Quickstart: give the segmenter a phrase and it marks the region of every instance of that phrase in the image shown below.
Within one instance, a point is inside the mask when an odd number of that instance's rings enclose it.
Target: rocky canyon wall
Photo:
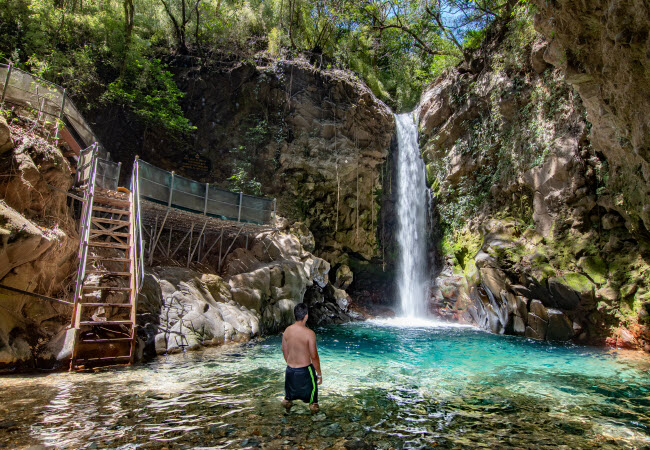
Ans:
[[[640,136],[636,141],[640,146],[629,158],[614,155],[602,146],[603,135],[614,131],[605,123],[594,119],[595,98],[586,100],[569,72],[554,66],[560,48],[535,31],[531,14],[520,7],[509,24],[493,27],[484,47],[476,51],[470,60],[436,80],[423,94],[420,109],[421,147],[427,167],[428,182],[435,195],[445,236],[440,249],[446,256],[446,266],[432,295],[431,310],[446,318],[470,321],[494,332],[524,335],[539,339],[605,343],[650,350],[650,334],[648,328],[650,277],[650,256],[642,211],[648,208],[647,183],[641,188],[635,188],[645,177]],[[639,169],[624,187],[639,196],[634,200],[622,191],[612,192],[613,178],[618,178],[622,159],[626,167]],[[582,28],[577,22],[571,29]]]
[[[549,48],[544,57],[564,74],[567,82],[579,93],[587,111],[587,118],[593,126],[590,137],[591,145],[604,155],[609,166],[605,187],[607,191],[599,200],[603,207],[617,212],[625,221],[625,225],[630,232],[647,240],[650,236],[650,130],[650,119],[646,112],[650,107],[650,5],[644,1],[600,0],[590,1],[562,0],[550,2],[534,1],[537,8],[534,27],[549,40]]]
[[[180,145],[160,134],[143,128],[122,110],[113,108],[96,111],[92,119],[101,126],[98,131],[102,140],[111,143],[110,150],[117,159],[129,163],[135,155],[186,176],[226,187],[233,183],[227,180],[243,168],[240,178],[259,182],[263,194],[278,198],[278,212],[289,219],[302,221],[313,232],[316,242],[315,253],[333,264],[345,262],[351,253],[366,261],[382,256],[378,236],[381,192],[388,169],[385,165],[394,128],[393,114],[366,86],[348,72],[315,67],[304,59],[282,61],[259,59],[253,62],[227,62],[202,66],[201,60],[189,58],[169,61],[179,86],[186,94],[182,101],[185,114],[197,128],[191,142]],[[211,161],[211,171],[202,174],[184,170],[180,163],[188,152],[196,152]]]
[[[65,193],[72,185],[71,167],[68,161],[57,148],[49,144],[29,122],[16,115],[10,115],[10,126],[0,117],[0,229],[2,248],[0,252],[0,284],[32,293],[62,298],[73,288],[78,240],[71,211],[68,206]],[[71,308],[64,304],[50,302],[27,295],[0,289],[0,368],[30,368],[52,358],[48,344],[70,321]]]

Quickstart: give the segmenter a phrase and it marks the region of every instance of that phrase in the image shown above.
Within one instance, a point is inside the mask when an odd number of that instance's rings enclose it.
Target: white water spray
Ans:
[[[398,231],[397,240],[399,248],[398,273],[398,291],[401,303],[402,315],[406,317],[418,318],[426,315],[425,303],[426,299],[427,247],[427,220],[428,198],[426,184],[426,171],[424,163],[420,156],[417,135],[417,125],[412,113],[396,114],[398,146],[398,175],[397,179],[398,191],[397,209],[398,223]]]

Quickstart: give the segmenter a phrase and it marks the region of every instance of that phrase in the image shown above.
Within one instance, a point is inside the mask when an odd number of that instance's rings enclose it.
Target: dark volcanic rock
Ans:
[[[549,281],[549,289],[552,295],[553,302],[552,306],[556,306],[562,309],[568,310],[572,310],[576,308],[580,302],[580,298],[579,294],[568,286],[564,284],[559,280],[552,277]]]
[[[556,309],[548,309],[548,324],[546,338],[547,340],[566,341],[572,338],[574,334],[573,325],[570,319],[562,312]]]
[[[548,315],[547,310],[540,300],[532,300],[530,304],[530,313],[534,314],[538,317],[545,321],[548,321]]]
[[[525,333],[526,337],[530,337],[535,339],[544,340],[546,336],[547,329],[548,323],[533,313],[529,313],[528,318],[528,326]]]

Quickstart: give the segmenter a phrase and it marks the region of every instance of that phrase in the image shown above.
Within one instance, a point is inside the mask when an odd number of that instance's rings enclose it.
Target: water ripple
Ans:
[[[15,448],[36,444],[57,448],[222,448],[254,446],[323,448],[335,445],[336,439],[362,439],[383,448],[460,447],[618,447],[638,448],[650,445],[650,361],[638,354],[532,341],[520,338],[492,336],[471,328],[445,328],[437,325],[417,327],[369,323],[317,329],[325,383],[320,389],[321,405],[326,415],[318,421],[311,421],[304,406],[298,404],[292,414],[283,418],[279,403],[283,390],[283,363],[278,336],[257,342],[165,357],[145,365],[93,374],[52,374],[45,376],[13,376],[0,379],[1,411],[14,422],[0,418],[0,446]]]

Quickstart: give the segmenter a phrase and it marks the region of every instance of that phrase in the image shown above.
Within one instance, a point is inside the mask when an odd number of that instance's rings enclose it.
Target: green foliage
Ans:
[[[261,184],[255,177],[251,177],[252,167],[252,156],[243,145],[237,148],[233,148],[231,152],[234,161],[232,174],[228,179],[228,189],[234,192],[239,192],[252,195],[261,195]]]
[[[120,77],[109,85],[103,100],[122,104],[130,107],[135,114],[148,124],[155,126],[161,126],[173,133],[183,135],[189,133],[196,128],[191,126],[180,107],[179,102],[184,95],[177,87],[170,72],[166,70],[166,66],[159,59],[149,60],[136,60],[133,66],[126,70],[126,75]]]
[[[276,57],[280,56],[282,52],[282,35],[280,31],[277,27],[273,27],[269,33],[268,38],[268,51],[271,56]]]
[[[526,58],[529,49],[535,39],[536,33],[532,16],[533,12],[531,8],[524,2],[519,2],[512,13],[512,17],[508,24],[508,31],[506,39],[499,52],[494,58],[493,67],[494,70],[519,70],[527,64]]]
[[[463,46],[467,49],[476,49],[480,47],[484,42],[486,34],[486,29],[479,30],[471,30],[467,33],[466,38]]]
[[[507,14],[507,2],[490,1],[470,2],[419,0],[370,0],[364,3],[345,0],[197,0],[143,0],[136,2],[128,0],[4,0],[0,9],[0,56],[6,56],[19,66],[67,87],[73,98],[83,98],[90,109],[97,99],[114,101],[132,108],[136,115],[149,124],[162,126],[172,133],[183,135],[192,131],[178,104],[181,96],[165,68],[158,60],[170,55],[188,53],[204,60],[232,53],[242,61],[263,51],[273,58],[291,57],[300,52],[307,52],[324,66],[352,69],[381,98],[398,110],[410,110],[418,101],[422,88],[463,58],[463,50],[478,46],[491,19]],[[127,13],[132,6],[132,17]]]

